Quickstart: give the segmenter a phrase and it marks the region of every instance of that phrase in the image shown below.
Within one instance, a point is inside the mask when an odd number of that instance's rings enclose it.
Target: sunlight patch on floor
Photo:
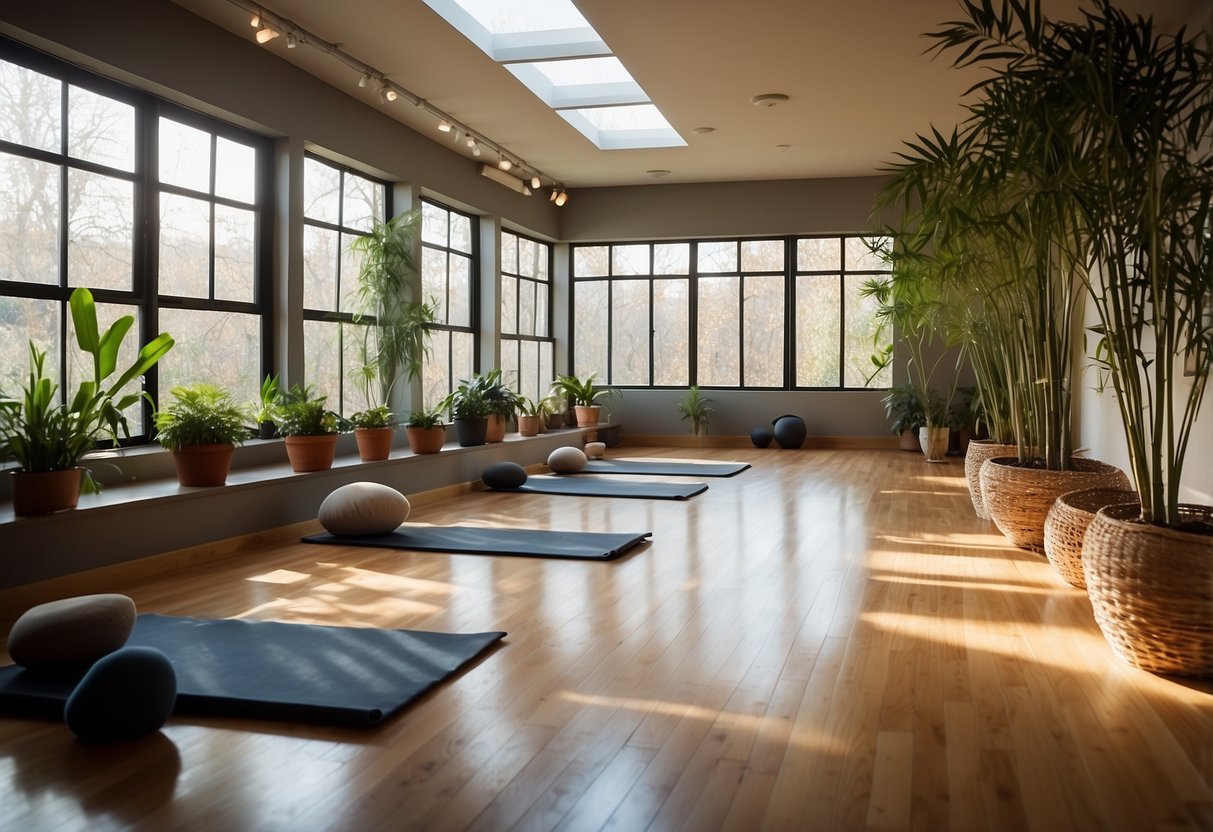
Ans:
[[[297,583],[308,579],[312,576],[306,574],[289,570],[280,569],[260,575],[252,576],[247,578],[248,581],[283,585]]]

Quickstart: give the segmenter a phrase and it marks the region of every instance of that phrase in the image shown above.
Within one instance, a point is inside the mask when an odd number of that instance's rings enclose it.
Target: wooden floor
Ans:
[[[456,631],[508,630],[506,642],[476,665],[378,729],[358,730],[207,718],[173,718],[157,736],[117,746],[83,746],[62,725],[0,718],[0,830],[55,830],[124,828],[229,830],[688,829],[1150,830],[1213,829],[1213,697],[1210,686],[1147,675],[1114,658],[1094,625],[1086,595],[1060,582],[1043,557],[1013,549],[971,510],[958,459],[936,466],[904,451],[703,450],[702,456],[751,461],[755,467],[686,502],[477,493],[416,509],[412,521],[653,532],[653,543],[616,562],[578,562],[287,545],[240,555],[174,575],[95,589],[129,593],[143,612]],[[644,449],[629,453],[686,457],[688,449]]]

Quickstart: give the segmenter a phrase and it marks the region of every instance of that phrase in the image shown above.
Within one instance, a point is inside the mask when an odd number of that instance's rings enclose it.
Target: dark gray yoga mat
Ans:
[[[603,459],[601,460],[589,460],[584,468],[578,473],[587,474],[617,474],[640,475],[680,476],[731,477],[751,467],[748,463],[728,461],[718,462],[696,462],[654,459]]]
[[[377,724],[453,674],[507,634],[500,632],[458,634],[392,629],[322,626],[268,621],[182,618],[145,614],[139,616],[127,645],[156,647],[170,658],[177,676],[178,694],[174,712],[365,726]],[[0,668],[0,711],[62,719],[64,704],[85,670],[64,674],[48,674],[12,665]]]
[[[622,533],[570,532],[546,530],[455,526],[416,526],[404,525],[392,532],[380,535],[344,537],[323,533],[304,537],[302,542],[443,552],[559,558],[610,560],[617,557],[629,549],[645,541],[652,533]]]
[[[595,477],[531,475],[524,484],[517,488],[499,490],[513,492],[630,498],[686,500],[707,490],[707,484],[698,482],[681,483],[643,482],[624,480],[611,480]]]

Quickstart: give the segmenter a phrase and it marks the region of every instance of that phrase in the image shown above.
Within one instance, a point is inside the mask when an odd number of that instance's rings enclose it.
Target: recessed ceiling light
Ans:
[[[701,127],[693,128],[692,133],[698,135],[704,135],[709,134],[715,131],[715,127],[705,126]]]
[[[777,150],[782,151],[780,152],[785,152],[791,148],[791,145],[785,144],[780,144],[775,146]]]
[[[751,103],[759,107],[766,108],[770,108],[789,100],[789,96],[781,93],[768,93],[756,95],[751,99]]]
[[[671,170],[659,169],[653,169],[645,171],[646,174],[654,178],[662,178],[671,174]]]

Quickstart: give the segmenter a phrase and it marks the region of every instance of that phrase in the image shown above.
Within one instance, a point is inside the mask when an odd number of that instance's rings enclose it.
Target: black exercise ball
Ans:
[[[767,448],[774,439],[772,432],[765,427],[757,427],[752,430],[750,436],[751,440],[756,447],[761,448]]]
[[[774,437],[781,447],[787,449],[797,449],[803,447],[807,434],[807,428],[804,420],[797,416],[791,415],[786,415],[778,418],[774,424]]]

